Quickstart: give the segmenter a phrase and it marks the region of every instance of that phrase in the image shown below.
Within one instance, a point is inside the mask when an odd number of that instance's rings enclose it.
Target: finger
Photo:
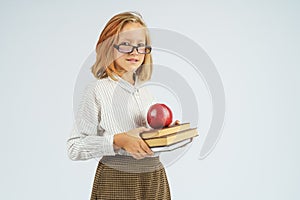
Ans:
[[[138,157],[139,156],[133,153],[131,154],[133,158],[137,159],[141,159]]]
[[[140,145],[144,152],[150,155],[153,155],[153,152],[152,151],[144,141],[142,141],[141,140]]]
[[[134,133],[128,134],[130,136],[136,138],[140,138],[139,132]]]
[[[180,123],[179,119],[178,121],[177,119],[175,122],[175,125],[179,125]]]
[[[137,153],[130,152],[132,153],[129,154],[132,154],[130,155],[136,159],[138,159],[139,158],[137,154]]]
[[[138,153],[141,158],[144,158],[148,155],[144,150],[140,149]]]
[[[141,153],[137,153],[139,152],[135,153],[132,154],[135,159],[140,159],[144,158]]]
[[[180,123],[179,119],[178,121],[177,119],[176,121],[170,124],[169,125],[168,127],[176,125],[179,125]]]
[[[141,133],[145,131],[150,131],[152,129],[144,127],[139,127],[138,130],[139,133]]]
[[[143,149],[139,143],[139,147],[137,149],[137,153],[141,155],[140,156],[144,157],[147,156],[147,152],[143,150]]]
[[[135,157],[133,158],[139,159],[143,158],[142,153],[143,152],[140,147],[140,145],[138,142],[137,144],[134,148],[134,149],[131,154]]]

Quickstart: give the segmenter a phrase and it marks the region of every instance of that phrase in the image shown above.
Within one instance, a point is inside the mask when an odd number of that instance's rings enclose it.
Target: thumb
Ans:
[[[146,131],[152,130],[149,128],[143,127],[139,127],[138,129],[139,133]]]

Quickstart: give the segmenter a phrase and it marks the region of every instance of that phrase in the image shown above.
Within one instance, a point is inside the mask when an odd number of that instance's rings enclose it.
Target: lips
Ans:
[[[133,62],[138,62],[138,59],[134,58],[129,58],[127,59],[126,60],[126,61]]]

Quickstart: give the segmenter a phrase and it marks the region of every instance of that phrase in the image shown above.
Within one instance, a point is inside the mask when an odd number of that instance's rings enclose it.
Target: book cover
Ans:
[[[149,147],[156,147],[169,145],[174,144],[178,142],[182,141],[189,138],[194,138],[192,137],[198,136],[198,132],[196,128],[189,129],[177,132],[171,134],[156,138],[147,139],[143,140],[148,144]]]
[[[156,129],[144,132],[140,134],[140,135],[142,139],[146,139],[160,137],[171,134],[177,132],[185,130],[190,128],[190,123],[182,123],[184,124],[175,125],[161,129]]]

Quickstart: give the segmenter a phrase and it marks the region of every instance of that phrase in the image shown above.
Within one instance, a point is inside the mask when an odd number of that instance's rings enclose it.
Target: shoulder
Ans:
[[[86,94],[94,96],[97,99],[101,99],[105,98],[113,91],[117,84],[116,81],[113,80],[109,78],[103,78],[101,79],[96,79],[88,83],[87,87],[86,88]]]
[[[86,89],[87,90],[91,92],[94,92],[100,89],[107,88],[107,87],[115,85],[114,80],[112,80],[108,78],[104,78],[102,79],[98,79],[91,81],[87,84]]]
[[[100,91],[100,93],[105,90],[106,91],[107,91],[115,87],[116,87],[117,84],[116,81],[112,80],[111,78],[107,77],[108,78],[104,78],[95,80],[94,85],[94,90],[99,93]]]
[[[116,85],[115,84],[116,81],[115,81],[109,77],[104,78],[95,80],[95,84],[100,87],[112,85]]]

